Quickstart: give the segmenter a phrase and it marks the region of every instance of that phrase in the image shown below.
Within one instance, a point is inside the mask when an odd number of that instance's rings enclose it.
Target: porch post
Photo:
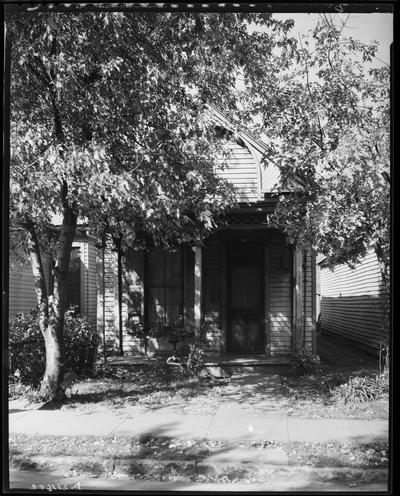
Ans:
[[[311,252],[312,276],[312,288],[311,293],[312,291],[312,353],[316,355],[318,351],[317,334],[317,325],[316,327],[317,319],[317,297],[316,293],[317,275],[316,270],[317,272],[316,261],[316,254],[313,248]]]
[[[201,328],[201,310],[202,288],[202,247],[198,245],[193,248],[195,256],[194,265],[194,330],[196,337],[200,336]]]
[[[97,330],[103,342],[103,346],[104,364],[107,360],[106,351],[105,320],[105,243],[104,238],[100,243],[96,244],[97,251],[96,256],[97,289]]]
[[[294,308],[293,315],[294,316],[293,321],[293,331],[294,351],[300,351],[303,346],[303,327],[304,323],[303,316],[303,288],[302,284],[303,280],[302,253],[302,250],[295,248],[294,252],[293,275],[293,304]]]

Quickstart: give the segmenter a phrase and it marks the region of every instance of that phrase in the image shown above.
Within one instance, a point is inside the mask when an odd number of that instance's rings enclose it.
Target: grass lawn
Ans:
[[[83,410],[98,409],[117,409],[137,407],[143,410],[148,411],[169,407],[182,414],[203,414],[214,413],[218,406],[218,399],[229,380],[212,378],[206,373],[195,376],[183,376],[175,375],[167,377],[161,373],[150,374],[151,366],[146,366],[130,372],[119,369],[120,377],[97,379],[88,378],[77,381],[67,392],[68,397],[64,404],[62,409],[77,408]]]
[[[259,374],[254,384],[248,385],[236,380],[235,376],[231,379],[216,379],[205,373],[193,377],[174,375],[170,377],[148,365],[134,370],[115,369],[115,378],[91,378],[79,379],[67,392],[67,398],[61,408],[68,409],[91,410],[137,408],[143,411],[154,411],[164,407],[182,414],[212,414],[225,402],[233,403],[242,408],[250,408],[258,416],[275,415],[288,415],[309,418],[356,418],[368,420],[384,420],[388,418],[389,410],[388,391],[383,391],[376,399],[360,402],[355,398],[345,401],[333,393],[337,382],[337,376],[328,370],[316,374],[297,377],[289,375],[275,375]],[[351,374],[341,377],[341,382],[346,381]]]
[[[91,457],[95,453],[100,453],[104,456],[118,458],[138,457],[143,458],[175,460],[203,460],[215,451],[237,447],[239,444],[207,439],[195,439],[143,436],[138,438],[124,435],[92,436],[60,436],[13,434],[10,437],[10,455],[22,453],[27,456],[43,455],[48,457],[61,456],[72,456]],[[388,464],[388,443],[352,444],[348,443],[290,442],[251,441],[240,443],[240,447],[252,448],[259,450],[274,448],[285,452],[288,456],[290,465],[308,465],[318,467],[328,466],[333,467],[386,468]]]
[[[319,418],[323,417],[336,418],[348,418],[370,420],[387,420],[389,416],[389,394],[386,388],[374,399],[365,401],[361,401],[355,395],[346,401],[336,394],[338,386],[329,386],[332,382],[332,372],[326,371],[319,374],[299,377],[295,378],[290,376],[282,378],[282,387],[283,393],[288,400],[286,415],[299,416],[309,418]],[[352,376],[351,372],[343,377],[343,381],[348,381],[348,378]],[[365,377],[369,377],[367,373]]]

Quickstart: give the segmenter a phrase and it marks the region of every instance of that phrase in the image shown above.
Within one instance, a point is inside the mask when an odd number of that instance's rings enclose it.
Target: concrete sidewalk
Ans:
[[[203,415],[180,415],[166,408],[159,408],[156,413],[134,407],[105,412],[85,412],[77,410],[25,410],[18,404],[10,402],[9,413],[9,434],[15,433],[70,436],[91,435],[103,436],[115,434],[124,434],[131,436],[152,435],[150,436],[180,437],[247,442],[259,440],[285,442],[301,441],[308,442],[330,442],[365,443],[384,442],[388,441],[388,421],[371,421],[352,419],[334,419],[326,418],[310,419],[281,415],[259,417],[247,408],[242,408],[234,404],[220,406],[216,412]]]

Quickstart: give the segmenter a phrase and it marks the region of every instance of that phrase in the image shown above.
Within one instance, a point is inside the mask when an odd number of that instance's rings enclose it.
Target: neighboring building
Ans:
[[[385,290],[379,265],[375,252],[371,249],[358,265],[353,270],[346,264],[336,266],[333,271],[327,267],[322,256],[319,262],[320,295],[320,328],[322,333],[347,339],[361,349],[370,352],[376,353],[379,347],[380,339],[388,337],[388,330],[384,328]]]
[[[231,132],[230,139],[227,143],[232,153],[226,168],[216,171],[235,186],[240,207],[226,216],[228,225],[217,230],[204,240],[203,246],[184,246],[175,251],[166,251],[159,248],[148,252],[132,249],[123,257],[107,245],[98,251],[98,329],[109,341],[126,354],[143,352],[143,343],[134,331],[134,323],[141,322],[146,329],[173,325],[181,316],[186,327],[199,334],[204,331],[212,350],[221,354],[256,355],[281,359],[304,347],[316,353],[315,256],[312,250],[300,250],[288,245],[282,233],[267,226],[267,216],[274,211],[276,200],[272,193],[279,178],[279,170],[271,164],[264,168],[260,160],[267,150],[267,146],[245,130],[234,129],[227,118],[216,109],[212,107],[213,117],[217,125]],[[163,345],[173,346],[166,337]]]
[[[96,320],[97,312],[96,262],[96,254],[95,239],[82,232],[76,236],[73,246],[70,263],[67,290],[68,304],[78,306],[80,313],[87,316],[92,320]],[[11,316],[17,313],[29,313],[37,304],[34,284],[30,262],[14,269],[10,267],[9,280],[9,315]],[[49,285],[51,268],[47,259],[43,261],[47,287],[51,291]]]

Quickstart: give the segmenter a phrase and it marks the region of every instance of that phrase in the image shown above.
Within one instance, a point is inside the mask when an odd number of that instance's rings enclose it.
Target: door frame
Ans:
[[[247,355],[251,354],[258,355],[264,355],[268,339],[266,335],[266,314],[267,302],[266,273],[265,275],[267,264],[265,255],[266,239],[266,233],[265,229],[235,229],[226,231],[223,240],[222,246],[223,254],[223,267],[222,274],[223,280],[222,288],[223,292],[222,299],[222,329],[225,339],[225,350],[227,354],[242,355]],[[232,351],[232,335],[231,318],[229,306],[230,301],[231,269],[232,266],[229,254],[229,247],[235,244],[239,244],[242,237],[246,237],[250,238],[249,243],[257,243],[260,247],[260,251],[258,263],[261,272],[260,276],[260,306],[259,310],[260,328],[260,351],[246,352],[241,353]]]

